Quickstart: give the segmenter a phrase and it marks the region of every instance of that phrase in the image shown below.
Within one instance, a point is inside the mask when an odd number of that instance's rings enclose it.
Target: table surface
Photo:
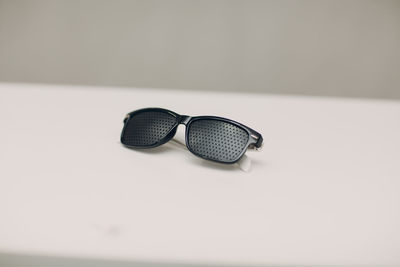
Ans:
[[[1,83],[0,88],[0,252],[140,261],[214,264],[310,266],[342,265],[379,266],[400,264],[400,102],[393,101],[230,93],[201,92],[158,89],[145,89],[16,84]],[[164,107],[182,114],[195,115],[215,115],[234,119],[262,133],[265,141],[262,152],[246,152],[252,163],[251,172],[244,172],[236,165],[224,165],[208,162],[194,156],[185,148],[171,142],[152,150],[137,151],[123,147],[119,141],[125,113],[144,107]],[[184,126],[179,126],[179,136],[184,132]]]

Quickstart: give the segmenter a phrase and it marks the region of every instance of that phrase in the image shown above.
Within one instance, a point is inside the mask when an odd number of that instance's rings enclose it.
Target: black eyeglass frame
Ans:
[[[185,133],[185,140],[186,146],[190,152],[199,157],[208,160],[220,163],[229,164],[233,164],[239,161],[244,155],[248,148],[253,149],[258,149],[262,147],[263,139],[261,134],[254,130],[236,121],[221,117],[215,116],[195,116],[181,115],[169,110],[162,108],[157,108],[145,108],[133,111],[127,114],[124,120],[123,119],[124,125],[120,139],[122,144],[127,147],[138,149],[144,149],[157,147],[171,140],[175,135],[178,127],[181,123],[186,126]],[[232,161],[221,161],[204,156],[193,151],[190,146],[188,141],[189,137],[190,124],[197,120],[206,120],[215,120],[224,122],[232,124],[244,130],[248,133],[248,140],[246,145],[241,153],[237,158]],[[151,145],[139,146],[134,146],[123,143],[123,137],[127,126],[130,119],[139,113],[153,111],[167,113],[175,117],[176,118],[176,122],[166,136],[157,142]]]

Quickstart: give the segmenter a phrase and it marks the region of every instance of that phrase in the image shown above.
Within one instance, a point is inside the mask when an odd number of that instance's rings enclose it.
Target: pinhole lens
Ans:
[[[201,157],[221,162],[232,163],[238,160],[247,148],[249,137],[248,132],[239,126],[229,122],[212,119],[199,119],[190,123],[188,130],[188,145],[191,151]]]
[[[129,146],[140,147],[151,147],[157,145],[160,141],[168,136],[173,130],[177,123],[176,117],[172,114],[167,112],[159,111],[142,111],[142,112],[131,114],[131,116],[127,122],[123,134],[121,138],[122,143]]]

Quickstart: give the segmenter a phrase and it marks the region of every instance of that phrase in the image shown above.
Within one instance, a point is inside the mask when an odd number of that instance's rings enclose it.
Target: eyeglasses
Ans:
[[[240,160],[248,148],[257,149],[262,146],[263,139],[261,134],[248,127],[229,119],[212,116],[202,116],[192,117],[184,115],[180,115],[174,112],[160,108],[145,108],[128,113],[124,120],[124,126],[121,135],[121,141],[125,146],[135,148],[153,148],[161,145],[167,142],[173,138],[177,130],[179,124],[184,124],[186,127],[185,139],[187,148],[195,155],[204,159],[222,163],[232,164]]]

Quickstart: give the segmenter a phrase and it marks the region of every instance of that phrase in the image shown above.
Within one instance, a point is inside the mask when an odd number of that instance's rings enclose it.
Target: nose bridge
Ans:
[[[191,118],[190,116],[185,115],[181,115],[179,120],[179,124],[182,124],[187,125],[187,124]]]

